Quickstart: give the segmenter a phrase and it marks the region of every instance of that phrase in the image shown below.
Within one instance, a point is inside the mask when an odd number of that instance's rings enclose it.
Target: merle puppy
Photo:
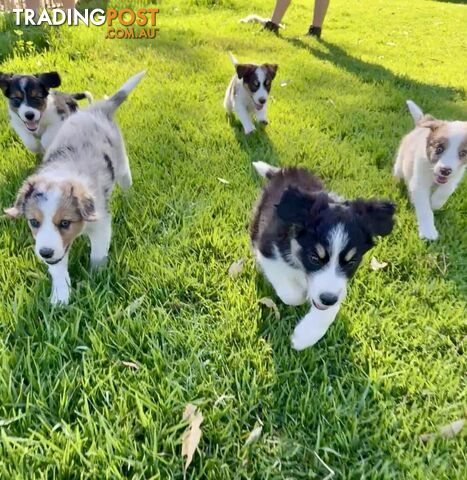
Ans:
[[[256,129],[249,115],[254,113],[258,121],[264,124],[268,124],[267,115],[267,101],[272,83],[277,73],[278,65],[274,64],[239,64],[233,55],[230,54],[232,62],[235,67],[236,73],[232,78],[226,91],[224,101],[224,106],[228,114],[235,112],[243,126],[245,134],[249,134]]]
[[[253,162],[258,173],[270,180],[263,190],[256,207],[251,227],[251,240],[257,262],[282,301],[289,305],[299,305],[309,301],[312,309],[296,326],[292,338],[292,345],[295,349],[300,350],[313,345],[321,339],[335,318],[346,295],[348,281],[354,274],[362,260],[363,254],[373,247],[375,236],[387,236],[393,230],[395,205],[389,201],[375,200],[363,200],[343,201],[325,190],[320,180],[304,168],[277,168],[262,162]]]
[[[58,72],[49,72],[36,75],[20,75],[0,73],[0,88],[8,99],[8,109],[12,127],[20,137],[27,148],[35,153],[40,153],[45,151],[52,141],[64,120],[77,111],[78,107],[76,100],[87,98],[91,104],[92,98],[89,92],[69,94],[49,90],[60,86],[61,80]]]

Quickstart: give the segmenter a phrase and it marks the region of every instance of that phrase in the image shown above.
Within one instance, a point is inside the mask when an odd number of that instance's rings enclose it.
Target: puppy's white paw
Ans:
[[[309,347],[313,346],[315,342],[311,342],[305,337],[298,334],[294,331],[294,333],[291,338],[291,342],[292,346],[295,350],[300,351]]]
[[[119,178],[118,182],[120,186],[124,191],[129,189],[132,185],[132,178],[131,174],[126,174]]]
[[[310,326],[308,322],[301,321],[295,328],[291,338],[291,344],[294,349],[299,351],[312,346],[323,336],[321,335],[314,335],[312,331],[310,331]]]
[[[59,288],[53,288],[52,293],[51,300],[50,300],[52,305],[67,305],[69,302],[69,288],[66,288],[63,287]]]
[[[96,258],[92,258],[90,259],[91,267],[92,270],[103,268],[107,265],[108,261],[108,256],[104,256],[106,257]]]
[[[253,125],[252,127],[248,127],[244,128],[244,131],[246,135],[248,135],[255,131],[256,129]]]
[[[431,226],[420,226],[419,229],[419,238],[424,239],[432,241],[437,240],[439,236],[438,232],[435,226]]]

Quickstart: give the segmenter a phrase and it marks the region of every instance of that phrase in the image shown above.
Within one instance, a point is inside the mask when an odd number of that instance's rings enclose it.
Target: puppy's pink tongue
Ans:
[[[437,176],[436,180],[438,181],[436,182],[443,184],[447,182],[448,180],[448,178],[441,176]]]
[[[30,130],[35,130],[37,129],[37,125],[35,121],[26,121],[25,123],[26,127]]]

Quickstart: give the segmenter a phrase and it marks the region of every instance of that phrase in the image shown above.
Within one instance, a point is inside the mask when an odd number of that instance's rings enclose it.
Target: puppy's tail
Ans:
[[[92,94],[88,91],[83,91],[85,92],[80,92],[72,94],[71,93],[71,97],[75,100],[80,100],[87,99],[89,104],[90,104],[93,102],[93,98]]]
[[[229,56],[231,61],[235,68],[237,66],[239,62],[237,60],[233,54],[233,53],[229,51]]]
[[[407,100],[406,103],[410,113],[414,121],[414,122],[416,126],[424,116],[424,114],[420,107],[411,100]]]
[[[142,71],[129,79],[125,84],[123,84],[117,92],[109,98],[99,103],[98,107],[106,113],[110,118],[120,105],[126,100],[128,96],[131,92],[139,83],[146,72]]]
[[[253,166],[260,176],[270,179],[281,170],[280,168],[270,165],[265,162],[259,161],[255,162],[252,162]]]

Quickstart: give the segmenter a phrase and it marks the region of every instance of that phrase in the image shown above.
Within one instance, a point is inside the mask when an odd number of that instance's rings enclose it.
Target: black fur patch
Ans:
[[[67,145],[67,146],[60,147],[52,152],[48,153],[44,159],[43,163],[47,163],[56,161],[63,158],[64,156],[68,156],[76,153],[76,149],[72,146],[71,145]]]
[[[251,227],[251,241],[266,258],[273,258],[277,250],[284,260],[289,263],[292,251],[292,239],[299,245],[297,257],[305,272],[309,274],[324,268],[329,260],[330,239],[336,228],[341,228],[347,239],[339,255],[339,268],[348,279],[354,274],[364,255],[374,244],[374,237],[387,235],[393,230],[395,207],[390,201],[372,200],[358,200],[342,202],[334,200],[323,188],[321,181],[305,169],[293,168],[285,168],[271,175],[271,180],[264,188],[256,209]],[[324,248],[327,253],[322,257],[316,253]],[[347,260],[347,254],[353,249],[351,257]]]
[[[106,165],[110,173],[112,180],[116,179],[115,178],[115,173],[113,164],[111,159],[105,152],[104,154],[104,159],[106,163]]]

